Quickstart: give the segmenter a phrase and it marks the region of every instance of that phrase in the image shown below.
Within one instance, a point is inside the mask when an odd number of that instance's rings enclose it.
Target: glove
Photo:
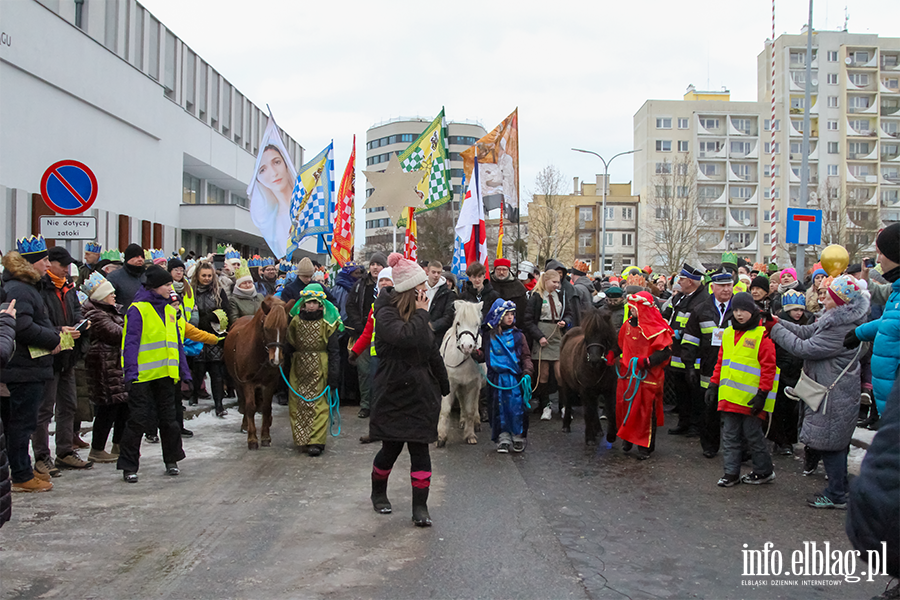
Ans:
[[[855,329],[849,331],[846,335],[843,342],[843,346],[850,349],[855,348],[859,346],[862,341],[856,336]]]
[[[638,369],[643,370],[648,370],[650,367],[650,361],[648,357],[643,357],[637,360],[637,365]]]
[[[690,369],[686,369],[685,373],[686,375],[686,379],[692,390],[697,388],[700,384],[699,373],[696,369],[692,368]]]
[[[705,402],[707,406],[712,406],[717,403],[718,385],[711,383],[708,388],[705,394]]]
[[[763,411],[768,393],[768,392],[763,390],[759,390],[755,397],[752,400],[750,405],[751,409],[750,415],[754,416],[760,415],[758,414]]]
[[[351,350],[348,353],[348,363],[353,366],[356,366],[359,355],[358,354]]]

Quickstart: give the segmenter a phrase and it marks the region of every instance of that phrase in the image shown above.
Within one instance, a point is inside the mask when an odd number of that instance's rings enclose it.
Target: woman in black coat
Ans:
[[[2,420],[0,420],[0,527],[11,518],[11,483],[10,472],[6,449],[6,441],[3,428]],[[5,368],[15,348],[15,325],[16,321],[15,300],[8,307],[0,311],[0,368]]]
[[[436,441],[441,397],[449,392],[449,381],[429,324],[428,301],[425,290],[426,274],[415,262],[404,259],[398,253],[392,253],[388,260],[393,272],[394,289],[384,289],[374,303],[374,346],[380,363],[375,376],[373,405],[371,409],[370,436],[372,441],[382,441],[382,447],[373,461],[371,497],[375,511],[383,514],[390,513],[392,509],[386,493],[388,476],[405,443],[410,454],[413,521],[419,527],[431,526],[427,505],[431,476],[431,464],[428,445]]]
[[[224,311],[230,324],[235,321],[226,293],[219,286],[219,282],[212,264],[202,260],[197,267],[191,283],[195,297],[195,304],[190,323],[206,333],[219,334],[213,327],[220,320],[215,311]],[[191,361],[193,392],[190,404],[196,406],[204,378],[209,372],[216,415],[221,418],[228,414],[223,405],[226,372],[222,345],[204,345],[199,355]],[[222,326],[221,331],[226,329]]]

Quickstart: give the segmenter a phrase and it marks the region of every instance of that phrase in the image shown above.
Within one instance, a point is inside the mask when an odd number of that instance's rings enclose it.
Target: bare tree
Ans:
[[[534,190],[527,193],[533,198],[529,206],[529,235],[530,256],[534,256],[535,264],[542,265],[548,260],[558,258],[562,255],[573,254],[575,242],[576,223],[575,212],[565,192],[565,178],[555,166],[549,164],[536,175],[534,185]]]
[[[678,272],[683,264],[696,255],[698,244],[698,228],[699,222],[696,177],[696,165],[689,154],[672,162],[659,163],[655,177],[651,180],[653,185],[647,200],[647,211],[643,228],[645,244],[650,251],[650,259],[653,265],[661,266],[668,273]]]
[[[840,183],[837,178],[829,177],[820,188],[817,205],[823,212],[823,220],[822,241],[823,247],[832,244],[840,244],[847,249],[851,262],[855,262],[866,253],[866,249],[874,242],[879,223],[876,212],[868,208],[861,208],[862,203],[868,198],[855,198],[846,199],[842,196]],[[851,190],[851,194],[860,194],[864,188],[857,190]],[[849,205],[860,206],[860,208],[853,208]]]
[[[416,216],[417,234],[417,253],[419,258],[423,260],[438,260],[445,264],[449,265],[452,260],[455,237],[454,228],[455,224],[450,204],[445,205]]]
[[[366,243],[359,248],[354,254],[355,258],[358,262],[368,260],[371,254],[376,252],[380,252],[386,255],[393,251],[393,229],[388,227],[378,229],[371,235],[366,238]],[[401,233],[398,237],[398,243],[402,242]]]

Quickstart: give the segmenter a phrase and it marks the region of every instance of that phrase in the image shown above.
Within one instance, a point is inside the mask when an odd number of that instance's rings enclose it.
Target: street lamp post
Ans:
[[[606,225],[606,201],[608,185],[608,168],[612,161],[619,156],[638,152],[642,149],[635,149],[615,154],[608,162],[598,153],[588,150],[572,148],[573,151],[584,153],[591,154],[599,158],[603,162],[604,170],[602,196],[601,238],[600,242],[601,246],[601,258],[600,271],[602,275],[605,275],[605,267],[606,245],[605,241]]]

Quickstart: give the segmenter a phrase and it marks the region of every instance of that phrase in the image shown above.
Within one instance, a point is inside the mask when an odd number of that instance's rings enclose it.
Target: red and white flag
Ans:
[[[341,267],[352,258],[353,248],[353,243],[355,184],[355,136],[354,134],[351,154],[340,185],[334,220],[331,253],[335,260]]]
[[[415,217],[415,207],[406,207],[406,222],[404,254],[404,258],[414,261],[417,261],[417,227]]]
[[[465,194],[455,231],[462,243],[464,249],[467,265],[471,265],[478,261],[488,267],[488,254],[486,242],[486,232],[484,206],[480,190],[478,165],[476,157],[472,176]]]

